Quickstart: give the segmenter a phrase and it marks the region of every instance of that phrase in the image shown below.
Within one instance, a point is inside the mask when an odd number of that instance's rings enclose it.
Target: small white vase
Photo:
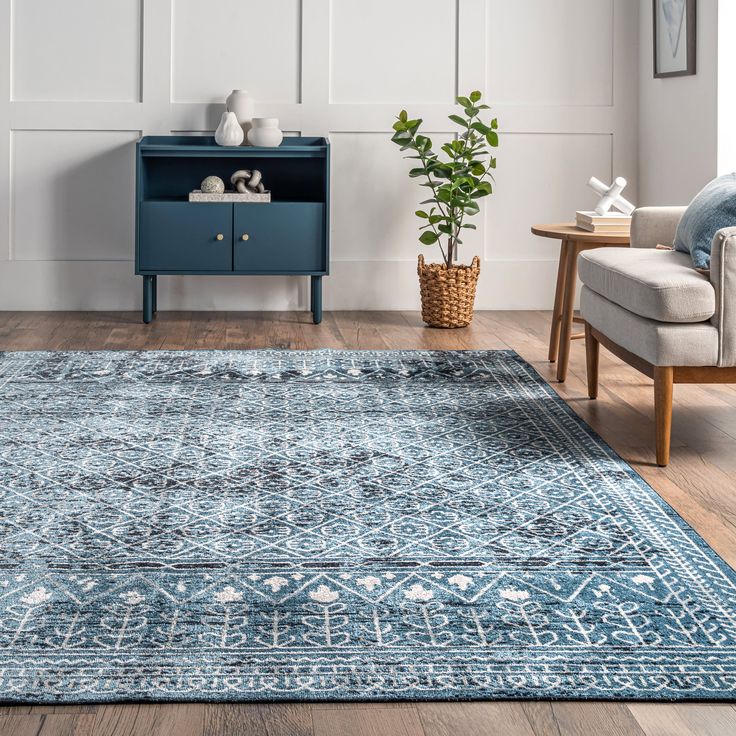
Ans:
[[[227,111],[235,113],[239,124],[243,130],[245,138],[252,126],[252,119],[254,115],[254,101],[247,90],[233,90],[226,100]]]
[[[283,134],[279,127],[279,120],[276,118],[252,118],[252,127],[248,134],[248,140],[253,146],[262,147],[278,147],[283,140]]]
[[[237,146],[241,145],[244,139],[244,134],[240,125],[234,112],[223,112],[220,123],[215,133],[215,142],[221,146]]]

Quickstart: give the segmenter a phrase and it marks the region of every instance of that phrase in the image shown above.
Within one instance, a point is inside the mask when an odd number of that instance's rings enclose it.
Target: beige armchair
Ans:
[[[585,321],[588,394],[594,400],[598,392],[598,353],[600,344],[629,364],[654,380],[657,464],[663,466],[669,463],[673,383],[736,383],[736,227],[721,229],[713,239],[710,276],[695,271],[689,254],[654,248],[659,244],[671,244],[684,207],[648,207],[635,210],[632,220],[631,248],[604,248],[581,252],[577,266],[582,283],[581,314]]]

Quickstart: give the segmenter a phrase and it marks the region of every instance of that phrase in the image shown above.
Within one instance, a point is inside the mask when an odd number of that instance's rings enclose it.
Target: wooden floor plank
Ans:
[[[646,736],[644,732],[629,709],[624,703],[582,702],[559,702],[552,705],[555,720],[560,734],[567,736]]]
[[[389,705],[381,708],[366,708],[357,705],[348,709],[312,709],[314,736],[425,736],[416,708],[393,708]]]
[[[426,736],[486,736],[497,733],[506,736],[538,736],[531,724],[521,703],[511,702],[500,702],[496,703],[484,702],[458,703],[421,703],[416,707]]]
[[[736,709],[714,704],[649,704],[640,703],[628,705],[630,710],[647,736],[723,736],[736,734]]]
[[[546,361],[549,312],[478,312],[470,327],[460,330],[426,329],[417,312],[326,312],[321,325],[313,325],[308,312],[251,313],[161,312],[150,325],[142,325],[139,312],[0,312],[0,350],[199,349],[513,349],[529,362],[575,412],[608,442],[728,562],[736,567],[736,388],[732,386],[676,386],[672,461],[666,469],[654,464],[653,383],[602,349],[600,399],[587,399],[583,340],[572,343],[568,379],[564,385],[555,381],[556,366]],[[0,736],[12,734],[128,736],[174,734],[181,736],[244,734],[315,734],[416,736],[422,734],[529,733],[539,736],[630,734],[685,736],[736,733],[736,709],[727,704],[643,704],[525,701],[518,703],[335,704],[325,703],[310,705],[197,704],[9,707],[0,708]]]
[[[0,716],[0,736],[95,736],[95,713],[36,713],[23,715]]]
[[[528,720],[531,725],[536,736],[563,736],[553,707],[553,703],[546,701],[523,701],[522,707]]]
[[[205,705],[199,704],[173,704],[120,704],[101,706],[98,710],[93,728],[94,736],[174,736],[204,736]]]
[[[312,736],[313,732],[311,708],[306,704],[225,704],[223,705],[208,705],[205,714],[203,733],[207,736]]]

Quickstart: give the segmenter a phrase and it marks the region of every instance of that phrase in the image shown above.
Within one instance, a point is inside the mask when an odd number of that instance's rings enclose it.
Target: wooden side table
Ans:
[[[550,362],[557,362],[557,381],[565,382],[569,361],[570,341],[584,337],[584,333],[572,334],[572,322],[583,322],[581,318],[574,316],[574,303],[577,278],[577,257],[581,251],[605,246],[628,247],[630,243],[630,234],[592,233],[578,228],[572,223],[534,225],[531,229],[532,233],[542,237],[559,239],[561,243],[548,356]]]

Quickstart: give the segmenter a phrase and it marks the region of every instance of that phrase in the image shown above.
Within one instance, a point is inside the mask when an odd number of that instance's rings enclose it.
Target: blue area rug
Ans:
[[[736,576],[677,515],[560,400],[527,363],[511,352],[262,352],[10,353],[0,356],[0,700],[25,703],[136,700],[353,700],[476,698],[731,699],[736,692]]]

